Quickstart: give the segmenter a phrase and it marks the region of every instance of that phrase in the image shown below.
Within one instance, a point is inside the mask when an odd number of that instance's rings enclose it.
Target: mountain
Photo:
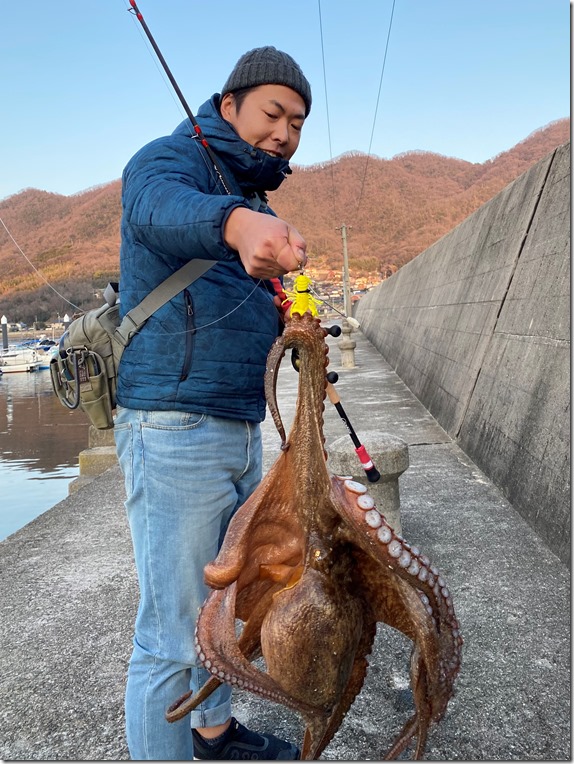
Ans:
[[[340,281],[342,250],[341,225],[346,225],[348,254],[352,282],[356,287],[375,283],[388,276],[436,241],[553,149],[570,140],[570,119],[566,118],[545,125],[509,150],[479,165],[429,152],[411,151],[387,160],[353,151],[328,162],[308,167],[293,165],[293,173],[277,192],[270,193],[270,204],[278,215],[290,221],[306,237],[310,259],[309,275],[316,279]],[[0,216],[12,237],[0,227],[1,311],[12,321],[56,320],[56,315],[101,304],[101,289],[118,275],[121,182],[116,181],[69,197],[29,188],[0,202]]]
[[[293,174],[269,200],[277,214],[294,223],[311,244],[314,263],[340,269],[342,261],[341,231],[335,230],[343,223],[353,227],[347,233],[350,270],[386,276],[422,252],[551,151],[570,139],[570,119],[554,122],[535,132],[511,149],[481,164],[476,164],[428,152],[412,151],[385,160],[356,153],[343,155],[331,163],[307,168],[295,168]]]

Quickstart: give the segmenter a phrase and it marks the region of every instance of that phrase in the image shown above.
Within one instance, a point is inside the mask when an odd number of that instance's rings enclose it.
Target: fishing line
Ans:
[[[366,162],[362,183],[357,206],[358,211],[364,191],[365,184],[368,165],[371,153],[372,146],[380,99],[383,79],[386,63],[388,50],[392,27],[396,0],[393,0],[382,66],[371,133]],[[324,83],[326,104],[327,128],[330,155],[331,173],[334,190],[333,155],[332,157],[331,138],[330,120],[329,113],[326,74],[321,7],[321,0],[318,0],[319,21]]]
[[[185,116],[180,103],[175,97],[173,90],[169,86],[164,72],[160,66],[156,56],[155,57],[145,36],[140,25],[139,25],[135,16],[127,0],[125,0],[126,9],[129,13],[131,18],[137,29],[138,33],[144,44],[149,55],[153,61],[154,65],[168,90],[172,99],[181,115]]]
[[[82,310],[80,308],[65,297],[54,287],[49,282],[30,260],[23,251],[6,225],[0,216],[0,222],[8,235],[18,250],[34,271],[47,286],[66,303],[77,310]]]
[[[326,69],[324,47],[324,40],[322,23],[321,4],[321,0],[318,0],[318,5],[319,23],[321,47],[324,86],[326,109],[327,130],[329,150],[332,187],[332,206],[334,219],[337,220],[337,214],[335,202],[336,196],[332,147],[329,110],[328,92],[327,88]]]
[[[321,302],[325,304],[341,316],[346,319],[349,324],[355,329],[360,328],[360,324],[353,316],[348,316],[343,312],[338,309],[327,300],[323,297],[312,287],[310,287],[310,292]]]
[[[153,332],[157,336],[163,336],[182,335],[196,332],[209,327],[227,318],[240,308],[253,294],[258,287],[263,283],[263,279],[258,279],[251,290],[246,297],[231,310],[213,321],[203,324],[192,329],[184,330],[180,332]],[[66,303],[82,313],[86,312],[62,295],[43,275],[27,256],[22,249],[6,225],[3,219],[0,216],[0,223],[18,250],[34,271],[48,287]]]
[[[393,0],[382,66],[370,139],[363,177],[356,207],[354,214],[356,218],[359,211],[366,183],[367,171],[371,153],[378,110],[390,38],[396,0]],[[337,211],[334,175],[334,165],[332,152],[329,107],[327,88],[326,70],[324,50],[324,42],[321,7],[321,0],[318,0],[319,23],[322,58],[327,120],[327,127],[330,158],[330,163],[332,187],[332,210],[337,222]],[[322,301],[338,313],[349,320],[347,316],[325,300]]]
[[[165,332],[157,331],[153,333],[157,336],[172,336],[191,334],[211,326],[227,318],[240,308],[253,294],[257,288],[263,284],[263,279],[258,279],[255,283],[252,290],[248,293],[246,297],[232,309],[218,318],[212,321],[189,330]],[[76,305],[59,292],[43,275],[34,265],[23,251],[1,217],[0,218],[0,223],[20,253],[39,277],[52,291],[66,303],[80,312],[85,312],[82,308]]]
[[[214,325],[227,318],[240,308],[253,294],[258,287],[263,283],[262,279],[258,279],[251,291],[238,305],[227,313],[212,321],[190,329],[181,331],[173,331],[167,332],[155,331],[153,336],[176,336],[196,333],[196,332]],[[134,335],[140,332],[134,332]]]

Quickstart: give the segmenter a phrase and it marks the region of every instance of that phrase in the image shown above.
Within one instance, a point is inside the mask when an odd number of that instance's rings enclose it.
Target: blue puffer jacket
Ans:
[[[247,275],[236,253],[225,244],[222,232],[229,213],[238,206],[252,206],[249,199],[257,192],[276,189],[290,170],[287,161],[269,156],[243,141],[219,113],[217,93],[197,111],[197,120],[231,188],[232,196],[224,191],[204,148],[199,144],[187,119],[172,134],[145,145],[129,162],[123,173],[120,273],[122,316],[142,300],[148,293],[191,258],[211,259],[218,263],[153,315],[124,351],[119,370],[117,398],[119,405],[133,409],[190,411],[261,422],[266,414],[263,381],[267,354],[279,330],[278,314],[270,287]],[[265,205],[262,212],[273,214]]]

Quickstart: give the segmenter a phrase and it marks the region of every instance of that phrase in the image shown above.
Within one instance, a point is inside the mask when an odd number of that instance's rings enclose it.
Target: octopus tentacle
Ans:
[[[357,650],[351,675],[339,702],[332,712],[321,739],[313,747],[310,736],[305,740],[301,758],[314,760],[320,755],[331,740],[333,736],[340,726],[344,717],[362,688],[366,676],[368,665],[367,657],[371,652],[376,633],[376,621],[365,614],[364,620],[365,624],[359,645]]]
[[[374,612],[377,621],[381,621],[403,633],[414,643],[411,659],[411,680],[417,725],[413,728],[417,732],[418,744],[426,738],[432,710],[429,698],[438,693],[440,685],[440,642],[434,619],[428,613],[419,596],[419,592],[394,574],[390,568],[382,569],[376,565],[374,560],[362,550],[357,550],[354,555],[362,576],[357,581],[357,587],[364,588]]]
[[[222,680],[216,677],[210,677],[195,695],[192,691],[188,691],[168,707],[165,716],[166,720],[171,723],[178,721],[183,718],[205,700],[222,684]]]
[[[271,415],[281,438],[281,447],[283,450],[287,447],[285,429],[280,414],[277,403],[276,392],[278,373],[281,361],[285,353],[285,343],[284,336],[280,335],[275,341],[268,355],[265,375],[264,376],[264,389],[267,402]]]
[[[309,714],[317,713],[315,708],[286,694],[280,686],[270,676],[251,664],[238,647],[235,632],[234,603],[237,585],[234,583],[224,590],[215,592],[206,602],[202,610],[204,617],[199,620],[196,632],[196,649],[199,659],[207,670],[219,679],[233,686],[248,690],[274,702],[280,703],[296,711]]]
[[[383,757],[383,760],[395,760],[406,748],[410,741],[416,733],[418,728],[418,716],[416,712],[404,725],[392,746]]]
[[[333,482],[334,490],[342,495],[342,500],[336,503],[337,508],[356,531],[352,538],[372,557],[384,563],[396,575],[416,591],[425,611],[432,620],[436,629],[437,645],[435,651],[440,660],[436,682],[437,686],[432,716],[436,720],[442,716],[452,692],[452,686],[460,669],[463,643],[458,622],[454,614],[451,596],[443,576],[424,554],[398,536],[374,506],[366,511],[362,507],[371,503],[360,500],[366,489],[360,484],[334,477]],[[388,622],[390,613],[385,613],[383,619]],[[435,672],[430,672],[429,681]]]
[[[238,648],[249,662],[261,657],[261,648],[260,635],[262,622],[274,594],[280,587],[276,586],[271,586],[267,583],[265,589],[257,593],[255,606],[251,603],[249,615],[244,618],[244,627],[238,639]],[[225,681],[217,676],[212,676],[194,695],[192,691],[187,692],[171,705],[166,712],[166,721],[171,722],[177,721],[189,713],[208,697]],[[239,612],[239,604],[235,609]]]
[[[364,495],[367,489],[363,485],[351,480],[345,480],[335,476],[333,482],[335,489],[340,493],[341,485],[345,490],[345,500],[335,503],[344,516],[360,533],[359,538],[364,537],[369,539],[365,547],[368,552],[380,557],[380,551],[385,550],[384,560],[399,576],[419,589],[427,596],[428,602],[423,599],[428,611],[432,610],[433,617],[446,622],[453,628],[458,629],[451,598],[446,582],[437,567],[417,548],[413,547],[394,531],[383,515],[376,510],[373,502],[368,510],[364,511]],[[462,637],[459,641],[462,646]]]
[[[217,558],[204,568],[205,582],[214,589],[221,589],[239,579],[238,603],[243,603],[248,596],[243,590],[256,581],[260,580],[261,565],[284,564],[294,566],[301,562],[304,544],[303,531],[297,517],[286,498],[288,478],[285,478],[284,464],[290,460],[290,451],[281,454],[278,461],[267,474],[258,488],[245,505],[249,510],[236,513],[228,530]],[[248,547],[250,555],[245,555]],[[265,587],[265,583],[257,585]],[[257,603],[257,597],[252,604]],[[245,607],[250,608],[249,602]]]
[[[418,651],[418,644],[415,644],[411,658],[411,680],[415,705],[415,712],[406,722],[390,748],[382,758],[386,760],[395,760],[406,748],[412,738],[416,736],[417,740],[414,759],[420,759],[424,752],[429,729],[432,719],[429,697],[430,688],[427,681],[427,675],[424,668],[422,657]]]

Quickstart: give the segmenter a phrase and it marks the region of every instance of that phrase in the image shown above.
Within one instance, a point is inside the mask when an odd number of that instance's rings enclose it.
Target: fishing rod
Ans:
[[[320,297],[315,290],[311,288],[311,293],[315,295],[319,300],[341,316],[346,319],[348,323],[352,328],[356,329],[360,329],[360,324],[358,320],[353,317],[346,314],[338,309],[324,298]]]
[[[367,477],[368,481],[372,483],[376,482],[380,479],[380,475],[364,445],[360,441],[342,405],[339,397],[333,385],[333,381],[337,381],[338,377],[337,372],[330,372],[327,376],[327,383],[326,387],[328,396],[347,428],[348,432],[355,447],[355,450]]]
[[[367,478],[369,482],[374,483],[380,479],[380,474],[373,462],[366,448],[361,442],[342,405],[339,397],[334,387],[334,383],[338,382],[338,373],[333,371],[326,374],[326,390],[329,398],[346,427],[353,443],[357,455],[365,472]],[[293,348],[291,356],[292,365],[298,373],[299,372],[300,360],[297,348]],[[341,333],[341,327],[334,325],[324,330],[333,337],[339,337]]]
[[[187,102],[162,54],[143,17],[135,1],[136,0],[129,0],[131,7],[128,11],[134,14],[140,23],[160,62],[163,67],[166,74],[186,113],[201,144],[205,149],[227,194],[231,195],[230,186],[218,164],[214,153],[208,143]]]

